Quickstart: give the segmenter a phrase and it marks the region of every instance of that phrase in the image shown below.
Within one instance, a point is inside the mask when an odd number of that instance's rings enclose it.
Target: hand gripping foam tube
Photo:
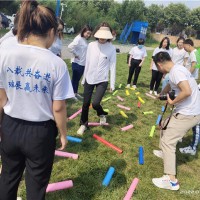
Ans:
[[[126,95],[129,96],[130,94],[128,90],[126,90]]]
[[[114,96],[118,91],[117,89],[115,92],[114,91],[112,95]]]
[[[57,156],[70,158],[74,159],[78,159],[78,154],[76,154],[65,152],[60,151],[56,150],[55,151],[55,155]]]
[[[129,129],[133,128],[133,125],[131,124],[127,126],[126,126],[120,129],[123,131],[129,130]]]
[[[161,115],[159,114],[156,122],[156,126],[157,124],[158,126],[161,119]]]
[[[124,99],[119,96],[116,97],[121,101],[124,101]]]
[[[82,109],[79,110],[68,118],[70,120],[74,119],[76,116],[82,112]]]
[[[118,107],[126,110],[131,110],[131,108],[130,107],[126,107],[120,104],[117,104]]]
[[[113,149],[119,153],[120,153],[124,152],[119,148],[112,144],[102,138],[95,134],[93,134],[93,138],[94,138],[107,146]]]
[[[130,200],[134,191],[135,191],[137,185],[139,181],[139,179],[138,178],[134,178],[134,179],[131,184],[131,185],[126,194],[126,195],[123,200]]]
[[[70,136],[68,136],[66,137],[68,141],[75,142],[79,143],[82,142],[82,139]]]
[[[151,129],[150,134],[150,135],[148,136],[153,137],[155,130],[155,125],[153,125]]]
[[[139,164],[142,165],[144,164],[144,153],[143,148],[141,145],[139,148]]]
[[[128,118],[128,116],[122,111],[120,111],[120,113],[123,117]]]
[[[67,189],[73,187],[73,183],[72,180],[66,180],[68,181],[64,181],[55,183],[48,184],[46,191],[46,193],[60,190]]]
[[[102,185],[104,186],[108,186],[110,182],[115,171],[114,167],[110,167],[106,174],[105,178],[103,180]]]

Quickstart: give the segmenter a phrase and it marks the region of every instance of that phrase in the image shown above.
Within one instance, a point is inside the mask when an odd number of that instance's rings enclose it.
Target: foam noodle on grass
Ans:
[[[70,158],[74,159],[78,159],[78,154],[76,154],[65,152],[60,151],[56,150],[55,151],[55,155],[57,156]]]
[[[67,140],[73,142],[77,142],[78,143],[82,142],[82,139],[71,136],[66,136]]]
[[[126,107],[120,104],[117,104],[118,107],[126,110],[131,110],[131,108],[130,107]]]
[[[137,106],[139,109],[141,106],[141,102],[139,100]]]
[[[72,115],[67,119],[71,120],[74,119],[76,116],[82,112],[82,109],[79,110]]]
[[[98,122],[90,122],[89,121],[88,126],[108,126],[110,124],[107,123],[101,124]]]
[[[144,93],[149,97],[150,97],[154,99],[156,99],[156,97],[148,93]]]
[[[105,98],[101,101],[104,102],[105,102],[109,100],[110,99],[112,98],[110,97],[106,97],[108,98]]]
[[[46,191],[47,193],[50,192],[61,190],[67,189],[73,187],[73,181],[71,180],[66,180],[68,181],[64,181],[55,183],[48,184]]]
[[[118,91],[117,89],[115,92],[114,91],[112,95],[114,96]]]
[[[133,128],[133,125],[131,124],[127,126],[126,126],[120,129],[123,131],[129,130],[129,129]]]
[[[123,117],[128,118],[128,116],[123,112],[125,111],[120,111],[120,113]]]
[[[119,96],[116,97],[121,101],[124,101],[124,99]]]
[[[155,125],[153,125],[151,129],[150,134],[150,135],[148,136],[153,137],[155,130]]]
[[[127,192],[126,195],[123,200],[130,200],[134,191],[135,191],[137,185],[139,181],[139,179],[138,178],[134,178],[134,179],[131,184],[130,187]]]
[[[153,111],[147,111],[142,113],[145,115],[150,114],[153,114]]]
[[[102,183],[103,186],[108,186],[110,182],[115,171],[114,167],[110,167],[106,174],[104,179]]]
[[[142,165],[144,164],[144,151],[142,146],[140,146],[139,149],[139,164]]]
[[[93,134],[93,138],[94,138],[107,146],[113,149],[119,153],[120,153],[124,152],[119,148],[112,144],[102,138],[95,134]]]
[[[119,84],[119,88],[121,88],[122,84]]]
[[[128,90],[126,90],[126,95],[129,96],[130,94]]]
[[[144,104],[146,102],[140,97],[138,97],[139,101]]]

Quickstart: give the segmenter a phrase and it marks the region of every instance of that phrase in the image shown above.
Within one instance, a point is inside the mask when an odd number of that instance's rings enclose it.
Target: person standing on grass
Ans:
[[[176,45],[177,43],[177,47],[175,47],[172,51],[172,60],[174,63],[175,64],[179,64],[183,66],[185,66],[188,58],[189,56],[189,55],[185,50],[183,45],[185,40],[183,37],[179,37],[177,40]],[[168,83],[169,81],[169,75],[167,74],[165,74],[163,78],[162,84],[162,88],[163,90]]]
[[[56,37],[53,43],[49,49],[51,51],[56,55],[60,57],[61,57],[62,43],[63,36],[64,22],[59,18],[57,18],[58,28],[57,27]]]
[[[1,142],[0,148],[2,161],[2,172],[0,178],[0,200],[15,200],[17,197],[17,192],[19,184],[25,168],[26,168],[25,175],[26,192],[27,200],[45,200],[46,190],[51,174],[56,144],[56,137],[59,131],[61,147],[59,149],[63,151],[67,144],[66,137],[66,105],[65,100],[74,96],[68,71],[65,62],[60,58],[48,50],[54,41],[57,29],[57,21],[53,10],[47,7],[41,6],[35,1],[24,1],[20,10],[17,34],[19,43],[10,47],[9,45],[4,51],[0,51],[0,108]]]
[[[153,178],[152,181],[154,185],[160,188],[172,190],[177,190],[180,188],[178,180],[176,178],[176,146],[179,140],[183,138],[187,131],[199,123],[200,119],[200,108],[199,104],[200,100],[200,93],[198,89],[198,86],[194,78],[192,77],[190,72],[183,66],[174,64],[171,59],[170,55],[166,52],[158,52],[153,58],[156,65],[159,71],[163,73],[169,73],[169,83],[160,94],[167,94],[167,103],[171,105],[175,106],[175,108],[172,112],[171,116],[161,122],[160,142],[160,146],[161,150],[153,150],[154,155],[163,159],[164,163],[164,175],[160,178]],[[168,92],[171,90],[175,90],[175,100],[170,99]]]
[[[136,86],[137,82],[141,69],[142,65],[144,61],[147,56],[146,48],[144,46],[144,39],[138,39],[137,46],[134,47],[130,50],[129,54],[130,54],[128,63],[129,69],[129,73],[128,77],[127,84],[126,88],[130,88],[131,80],[134,73],[134,78],[132,87],[135,89],[136,89]]]
[[[88,120],[89,108],[94,88],[96,87],[96,92],[93,98],[92,106],[96,110],[97,114],[100,118],[100,124],[106,123],[106,116],[108,113],[104,111],[100,103],[107,89],[109,76],[109,70],[110,72],[110,91],[114,91],[115,87],[116,61],[116,51],[114,47],[111,42],[113,37],[112,35],[112,31],[108,23],[104,22],[97,27],[94,37],[98,40],[91,42],[88,46],[86,58],[86,63],[83,80],[82,79],[82,84],[84,84],[84,96],[80,124],[81,125],[76,134],[82,135],[88,126]]]
[[[148,93],[152,94],[154,89],[154,95],[158,95],[158,89],[163,76],[163,73],[159,71],[158,70],[153,60],[153,58],[150,65],[150,70],[152,71],[152,75],[150,83],[150,92]],[[170,41],[168,37],[164,37],[161,41],[159,47],[158,47],[154,50],[153,55],[154,57],[157,53],[162,52],[168,52],[171,57],[172,55],[172,49],[170,47]]]
[[[91,35],[92,29],[89,25],[85,25],[82,29],[79,35],[77,35],[74,39],[68,46],[68,49],[69,47],[71,53],[73,53],[74,57],[71,59],[72,63],[72,84],[75,95],[74,100],[78,101],[77,100],[79,99],[82,100],[83,98],[79,93],[78,95],[78,90],[79,82],[84,72],[86,59],[86,55],[88,44],[87,40],[89,39]]]

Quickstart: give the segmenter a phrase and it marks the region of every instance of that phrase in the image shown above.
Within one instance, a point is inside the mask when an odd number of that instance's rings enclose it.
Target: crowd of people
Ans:
[[[100,124],[106,123],[107,112],[102,109],[101,101],[108,87],[110,78],[109,92],[115,91],[116,67],[116,49],[112,43],[116,35],[108,23],[104,22],[97,26],[94,31],[89,25],[85,25],[80,32],[68,46],[73,55],[72,62],[72,80],[70,77],[66,63],[62,59],[61,53],[64,24],[61,19],[57,18],[52,10],[33,1],[24,1],[15,19],[14,28],[0,40],[0,118],[1,130],[0,134],[1,142],[0,150],[2,163],[2,170],[0,178],[0,200],[16,199],[18,187],[25,168],[26,168],[25,177],[27,199],[45,200],[45,192],[50,178],[56,145],[56,138],[59,133],[60,143],[59,150],[64,150],[67,144],[66,136],[67,132],[66,121],[66,99],[72,98],[83,102],[79,128],[77,134],[82,135],[88,129],[89,107],[92,99],[92,106],[100,120]],[[173,190],[179,190],[179,184],[176,178],[176,145],[191,128],[193,132],[193,141],[190,146],[179,149],[181,153],[195,155],[200,138],[200,94],[196,80],[198,76],[196,50],[191,39],[178,38],[177,45],[173,50],[170,46],[170,41],[168,37],[164,37],[161,41],[159,46],[153,52],[150,68],[152,76],[149,86],[149,94],[159,96],[163,94],[167,94],[172,90],[176,92],[174,100],[167,95],[167,102],[174,107],[170,117],[161,122],[160,145],[160,150],[153,150],[154,154],[164,160],[164,176],[160,178],[152,178],[153,184],[158,187]],[[139,38],[136,46],[131,49],[129,53],[128,63],[129,71],[126,88],[132,87],[136,90],[142,66],[147,55],[144,39]],[[84,87],[83,97],[78,92],[81,76]],[[93,35],[96,40],[88,43],[88,40]],[[159,87],[162,80],[162,90],[159,95]],[[132,83],[133,73],[134,78]]]

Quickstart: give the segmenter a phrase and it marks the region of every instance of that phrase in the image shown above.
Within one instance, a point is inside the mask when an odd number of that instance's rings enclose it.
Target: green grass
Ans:
[[[65,151],[79,154],[79,159],[77,160],[55,157],[52,174],[50,182],[55,182],[72,179],[75,187],[69,189],[47,194],[46,200],[121,200],[125,195],[133,179],[136,177],[140,180],[132,199],[143,200],[168,200],[172,199],[181,200],[191,199],[192,200],[199,199],[200,189],[200,175],[199,171],[200,167],[198,156],[189,156],[181,155],[177,150],[177,168],[178,172],[177,176],[180,182],[180,191],[169,191],[156,188],[152,183],[151,179],[155,177],[159,177],[163,175],[163,161],[152,154],[153,149],[158,149],[159,135],[159,131],[157,128],[153,138],[149,137],[151,126],[155,124],[158,114],[161,114],[161,106],[166,103],[146,97],[145,92],[149,91],[149,84],[151,76],[149,68],[152,51],[148,51],[148,58],[146,59],[141,71],[138,82],[138,90],[141,97],[146,102],[139,108],[137,108],[138,99],[134,91],[130,90],[130,96],[126,96],[125,89],[128,73],[128,68],[126,62],[126,54],[117,54],[117,69],[116,88],[118,91],[117,95],[122,97],[126,100],[121,103],[111,93],[107,92],[104,97],[112,96],[112,98],[106,102],[102,103],[103,107],[109,109],[108,122],[111,125],[107,127],[93,127],[84,134],[82,143],[68,143]],[[123,153],[119,154],[91,137],[94,133],[98,135],[122,149]],[[80,114],[78,117],[68,122],[68,135],[77,137],[76,132],[79,127]],[[115,172],[108,187],[103,187],[101,184],[107,171],[110,166],[115,167]],[[81,102],[76,103],[69,100],[67,104],[68,117],[81,108],[82,104]],[[116,105],[119,103],[131,107],[131,111],[125,111],[129,118],[125,119],[119,113],[120,109]],[[138,165],[138,149],[142,145],[144,149],[144,165]],[[19,188],[18,196],[26,200],[25,193],[24,176]],[[90,108],[89,117],[89,121],[94,122],[99,120],[94,110]],[[191,138],[191,132],[186,135],[183,142],[178,147],[189,145]],[[123,133],[120,128],[133,123],[134,128]],[[143,115],[142,111],[153,111],[153,115]],[[68,67],[71,75],[71,65],[67,59]],[[82,86],[80,86],[80,93],[84,92]],[[118,85],[122,83],[122,88],[118,89]],[[57,146],[59,148],[59,139]]]

